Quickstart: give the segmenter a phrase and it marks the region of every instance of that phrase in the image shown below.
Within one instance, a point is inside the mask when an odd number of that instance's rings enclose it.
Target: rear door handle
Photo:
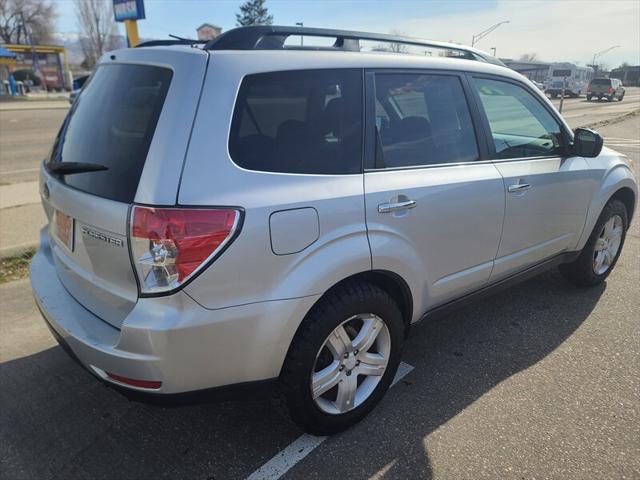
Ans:
[[[530,189],[532,185],[525,183],[520,183],[518,184],[510,185],[507,190],[511,193],[515,193],[525,191]]]
[[[405,201],[391,203],[384,203],[378,205],[378,213],[386,213],[395,211],[406,210],[411,209],[416,207],[417,203],[415,200],[409,200]]]

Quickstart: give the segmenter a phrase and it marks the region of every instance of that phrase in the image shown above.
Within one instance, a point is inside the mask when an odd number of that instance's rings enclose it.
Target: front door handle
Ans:
[[[378,205],[378,213],[385,213],[415,208],[417,203],[415,200],[408,200],[406,201],[397,202],[391,203],[384,203]]]
[[[525,191],[530,189],[532,185],[525,183],[517,183],[519,184],[510,185],[507,190],[511,193],[515,193]]]

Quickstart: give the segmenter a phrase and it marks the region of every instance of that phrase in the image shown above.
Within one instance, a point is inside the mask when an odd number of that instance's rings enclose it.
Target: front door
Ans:
[[[461,77],[456,74],[438,74],[416,71],[402,72],[367,72],[367,136],[371,162],[364,171],[366,219],[374,269],[388,270],[399,274],[412,286],[415,308],[418,314],[481,286],[488,281],[498,247],[504,212],[504,197],[502,177],[490,161],[481,162],[475,132]]]
[[[566,155],[565,137],[560,124],[538,98],[521,85],[493,78],[473,77],[470,82],[478,96],[488,125],[490,153],[503,178],[506,199],[505,218],[502,236],[491,281],[497,280],[558,254],[574,248],[582,231],[594,185],[588,163],[584,158]]]

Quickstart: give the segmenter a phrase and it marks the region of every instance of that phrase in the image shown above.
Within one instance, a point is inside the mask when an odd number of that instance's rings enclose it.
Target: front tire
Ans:
[[[299,328],[288,351],[280,377],[281,391],[290,415],[294,422],[308,433],[319,435],[329,435],[345,430],[360,421],[370,412],[386,393],[395,375],[400,361],[404,334],[404,324],[400,310],[394,300],[379,287],[364,282],[349,282],[327,293],[311,310]]]
[[[576,261],[559,266],[560,272],[570,282],[579,286],[592,286],[602,283],[612,271],[618,259],[623,247],[628,226],[628,214],[626,208],[620,200],[610,200],[603,210],[588,240]]]

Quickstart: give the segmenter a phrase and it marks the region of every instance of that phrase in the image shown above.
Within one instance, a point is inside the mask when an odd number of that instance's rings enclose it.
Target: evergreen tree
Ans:
[[[268,8],[264,5],[266,0],[248,0],[240,6],[240,13],[236,15],[236,26],[262,25],[271,25],[273,22],[273,16],[268,13]]]

